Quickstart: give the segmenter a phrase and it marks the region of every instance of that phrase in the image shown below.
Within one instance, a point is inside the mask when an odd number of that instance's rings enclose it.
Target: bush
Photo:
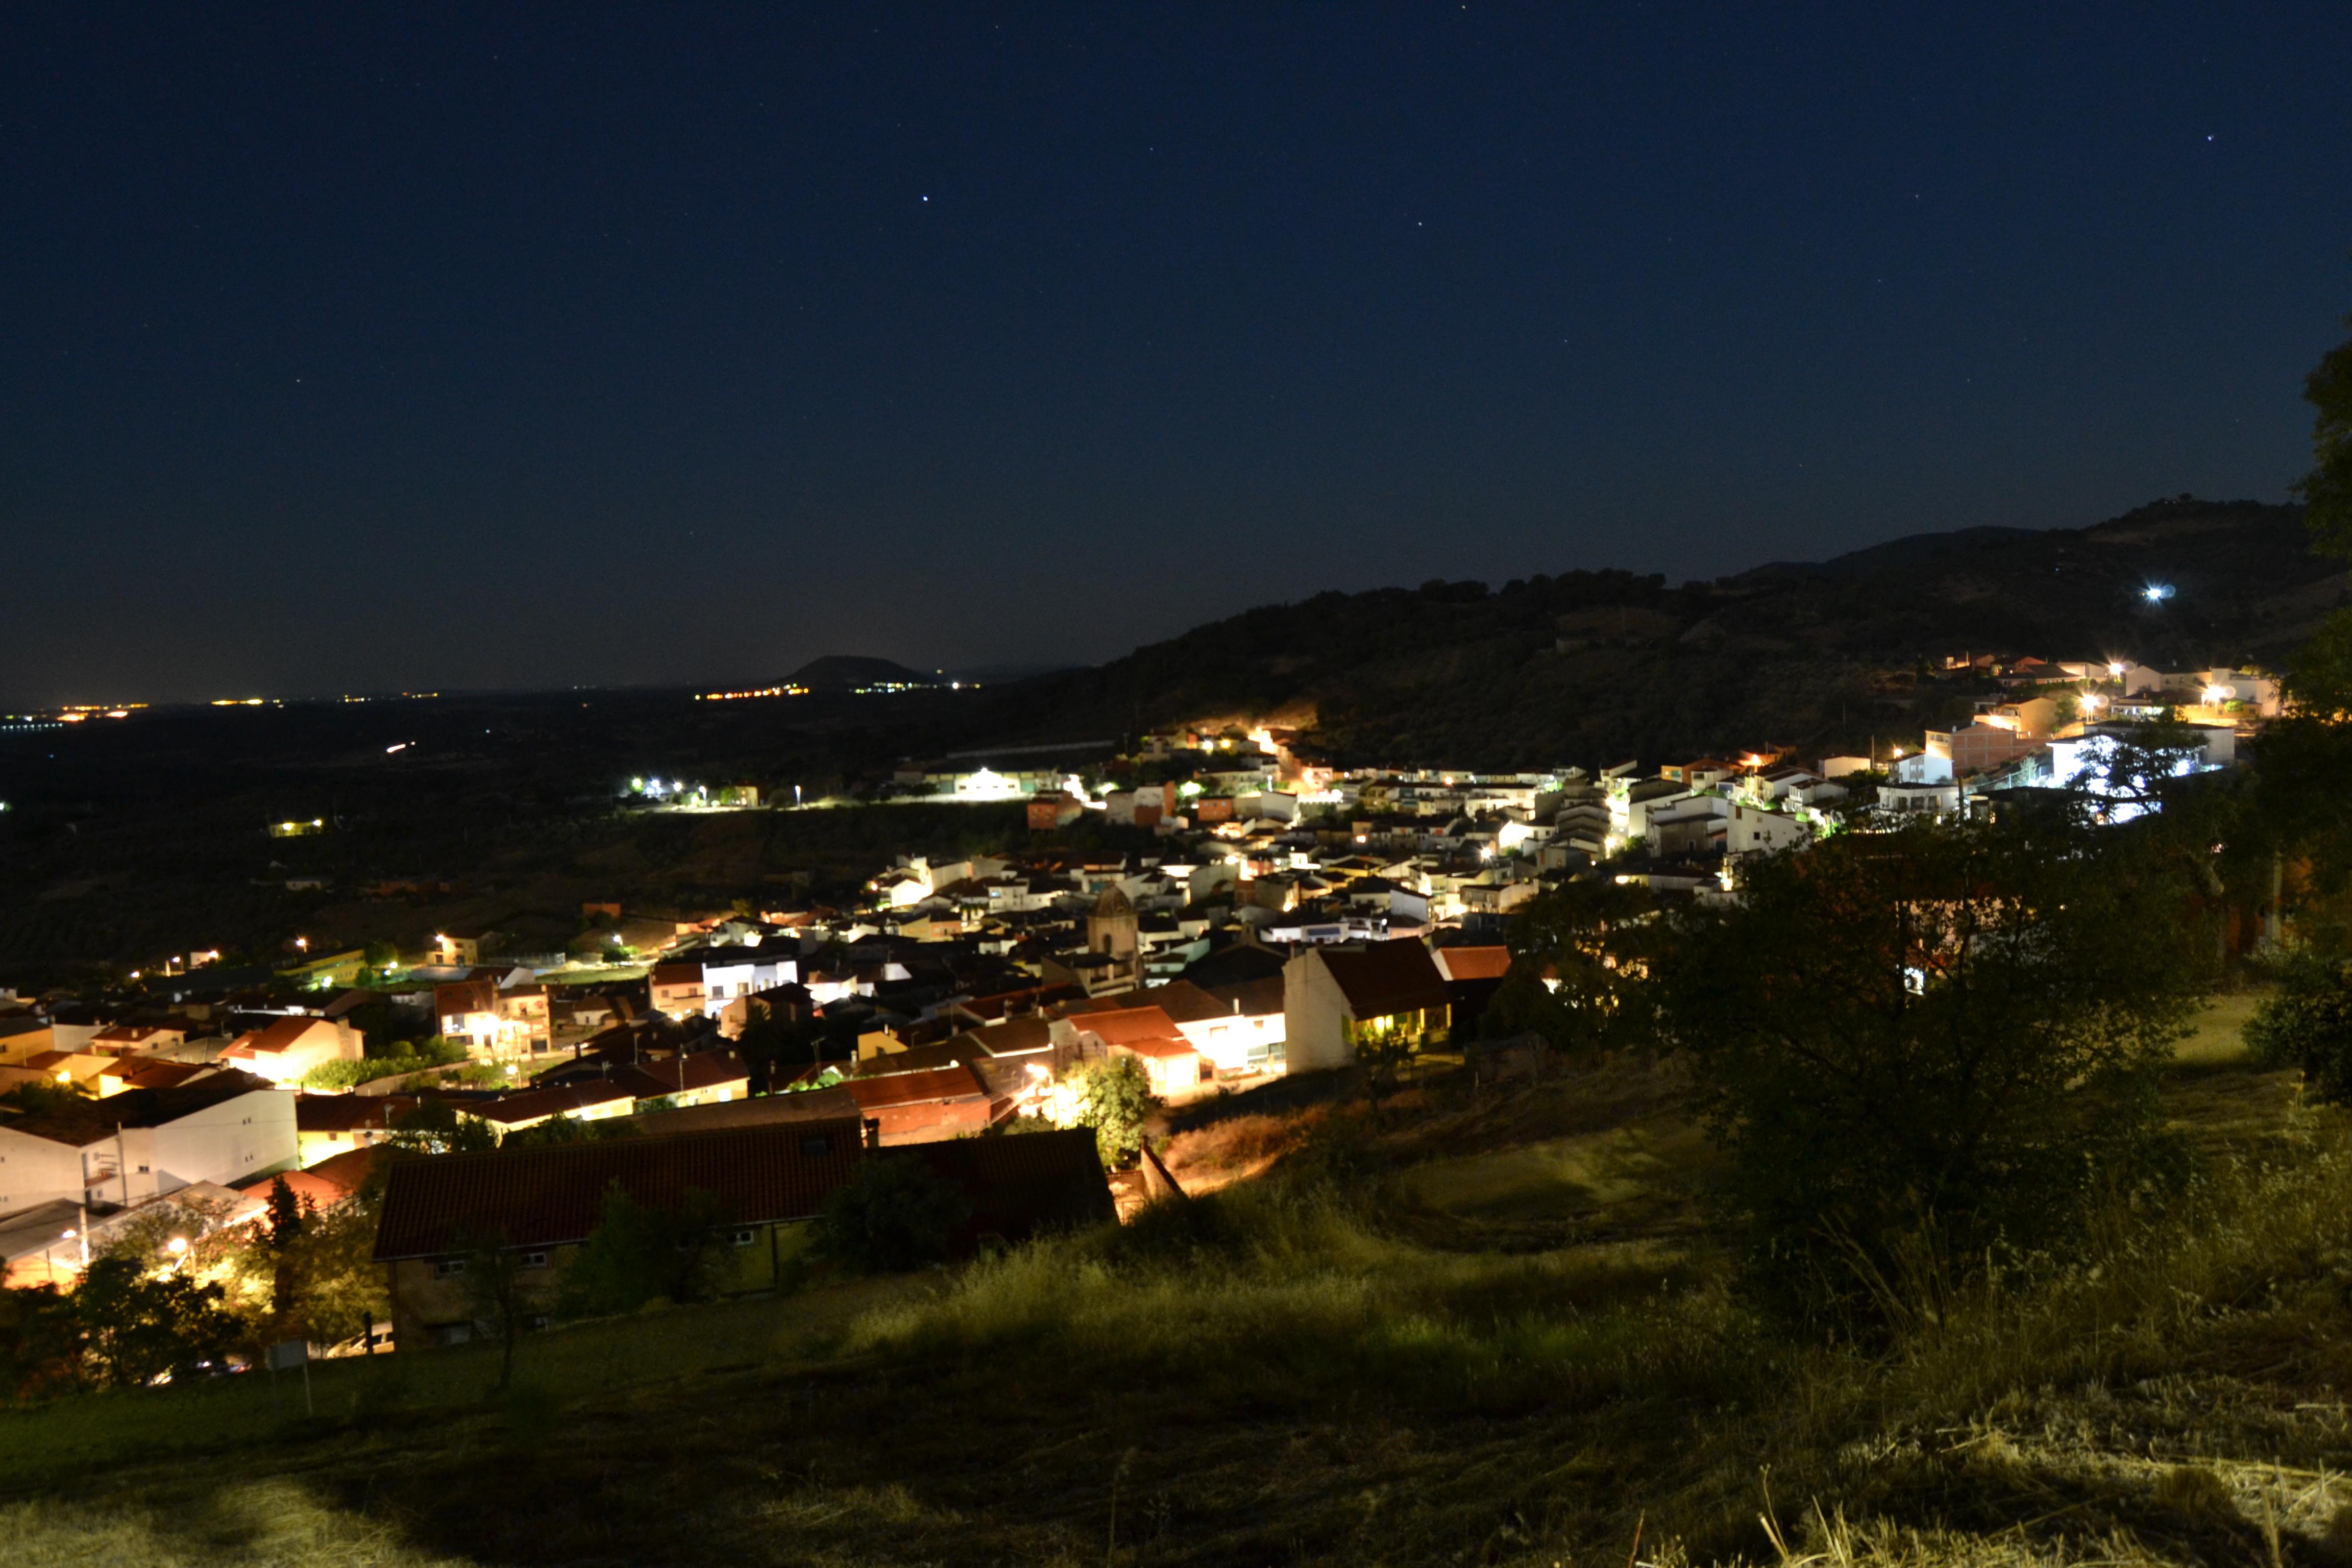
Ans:
[[[400,1041],[392,1054],[322,1064],[302,1076],[301,1087],[324,1090],[348,1090],[367,1082],[460,1062],[467,1057],[465,1047],[436,1036],[418,1044]]]
[[[2352,1101],[2352,973],[2344,963],[2304,952],[2296,955],[2281,967],[2279,992],[2260,1005],[2245,1028],[2245,1038],[2257,1058],[2269,1066],[2299,1068],[2313,1097],[2330,1103]]]
[[[898,1154],[872,1156],[861,1162],[856,1179],[827,1196],[822,1213],[822,1246],[827,1254],[852,1268],[866,1273],[901,1272],[947,1258],[955,1232],[970,1215],[970,1205],[961,1192],[943,1180],[920,1157]]]
[[[2200,969],[2185,891],[2131,828],[1968,825],[1836,837],[1805,853],[1748,863],[1738,904],[1687,913],[1664,944],[1659,983],[1675,1037],[1690,1052],[1700,1103],[1727,1154],[1727,1199],[1748,1227],[1750,1286],[1777,1307],[1840,1317],[1876,1313],[1915,1281],[1981,1266],[1989,1248],[2055,1247],[2074,1234],[2088,1204],[2149,1173],[2161,1140],[2157,1079],[2185,1025]]]
[[[177,1272],[150,1276],[134,1257],[110,1253],[92,1259],[71,1299],[83,1331],[89,1360],[101,1380],[125,1386],[149,1383],[168,1373],[203,1363],[218,1363],[240,1336],[238,1323],[223,1307],[225,1292],[219,1285],[197,1283]]]
[[[718,1231],[724,1219],[716,1198],[709,1192],[690,1188],[677,1212],[640,1205],[616,1184],[606,1192],[596,1229],[565,1268],[560,1309],[569,1317],[634,1311],[656,1300],[683,1303],[715,1295],[722,1257]]]

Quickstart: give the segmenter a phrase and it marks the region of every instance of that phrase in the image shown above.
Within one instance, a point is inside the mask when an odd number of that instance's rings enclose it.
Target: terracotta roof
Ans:
[[[1051,1028],[1047,1019],[1033,1016],[985,1025],[958,1038],[972,1040],[992,1055],[1020,1054],[1046,1049],[1051,1046]]]
[[[1192,981],[1179,980],[1150,987],[1134,994],[1132,1000],[1142,1005],[1159,1007],[1173,1021],[1179,1024],[1207,1021],[1231,1016],[1232,1006]]]
[[[953,1068],[846,1080],[839,1086],[849,1093],[866,1112],[896,1106],[988,1098],[984,1089],[970,1067],[960,1065]]]
[[[688,1052],[667,1060],[633,1064],[614,1072],[613,1081],[631,1088],[639,1098],[651,1098],[698,1091],[727,1084],[748,1084],[749,1068],[743,1058],[733,1049]]]
[[[671,1136],[721,1129],[842,1120],[860,1121],[861,1110],[856,1100],[844,1089],[829,1088],[768,1095],[750,1099],[641,1112],[628,1119],[616,1119],[646,1136]]]
[[[681,1208],[689,1191],[709,1192],[730,1221],[757,1224],[813,1218],[826,1194],[851,1179],[863,1154],[861,1124],[854,1119],[730,1129],[671,1137],[610,1140],[483,1153],[407,1157],[392,1162],[374,1256],[379,1261],[446,1255],[464,1248],[470,1229],[494,1229],[509,1247],[549,1246],[582,1242],[597,1227],[607,1190],[616,1185],[642,1206],[670,1210]]]
[[[1180,1033],[1173,1019],[1160,1006],[1126,1007],[1073,1017],[1072,1023],[1082,1031],[1095,1035],[1108,1044],[1121,1045],[1142,1039],[1162,1039],[1177,1037]]]
[[[1118,1042],[1116,1048],[1125,1050],[1139,1056],[1163,1059],[1197,1055],[1195,1047],[1180,1037],[1137,1037]]]
[[[122,1024],[101,1030],[92,1037],[90,1045],[138,1045],[161,1036],[184,1034],[179,1029],[163,1026]]]
[[[1456,981],[1500,979],[1507,973],[1510,962],[1509,948],[1500,945],[1444,947],[1436,952],[1436,962],[1447,979]]]
[[[468,980],[435,985],[435,1007],[436,1016],[445,1017],[467,1014],[495,1013],[498,1004],[498,992],[494,982]]]
[[[173,1088],[211,1074],[216,1069],[212,1064],[133,1058],[125,1059],[116,1067],[106,1069],[99,1076],[116,1079],[126,1089]]]
[[[334,1026],[316,1018],[305,1016],[289,1016],[278,1019],[260,1029],[241,1035],[223,1052],[224,1056],[233,1055],[248,1058],[280,1054],[303,1043],[313,1029],[323,1027],[334,1034]]]
[[[1228,1016],[1264,1016],[1284,1013],[1286,1004],[1285,983],[1281,975],[1275,975],[1213,987],[1211,993],[1223,1006]]]
[[[1322,962],[1339,985],[1359,1022],[1412,1010],[1442,1007],[1449,1004],[1445,983],[1427,948],[1416,939],[1407,938],[1370,944],[1360,951],[1328,948],[1314,950],[1313,957]]]
[[[315,1209],[325,1210],[351,1198],[370,1174],[378,1152],[372,1148],[344,1152],[304,1169],[257,1177],[237,1184],[235,1190],[261,1197],[266,1202],[275,1182],[282,1176],[298,1201],[307,1199]]]

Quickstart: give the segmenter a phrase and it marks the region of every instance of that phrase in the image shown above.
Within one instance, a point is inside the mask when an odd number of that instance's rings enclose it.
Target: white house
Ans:
[[[204,1181],[227,1185],[298,1165],[296,1098],[248,1072],[223,1071],[178,1088],[130,1090],[106,1098],[0,1120],[0,1215],[57,1201],[131,1205]]]
[[[1735,803],[1727,825],[1726,850],[1734,855],[1769,852],[1795,847],[1811,841],[1814,835],[1808,819],[1796,814],[1765,810],[1742,803]]]
[[[1450,1025],[1450,1000],[1444,977],[1423,943],[1409,938],[1346,947],[1311,946],[1290,960],[1284,970],[1286,1051],[1288,1071],[1306,1071],[1343,1067],[1354,1059],[1360,1043],[1393,1034],[1423,1039],[1444,1032]]]
[[[286,1016],[263,1027],[240,1036],[222,1051],[219,1060],[225,1066],[247,1071],[278,1085],[291,1085],[317,1067],[339,1060],[357,1060],[364,1052],[362,1034],[341,1019]]]

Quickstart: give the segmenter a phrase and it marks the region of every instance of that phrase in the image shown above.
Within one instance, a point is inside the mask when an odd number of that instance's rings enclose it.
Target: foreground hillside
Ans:
[[[1648,759],[1762,739],[1826,748],[1939,721],[1933,698],[1889,678],[1962,649],[2037,652],[2053,658],[2114,653],[2170,668],[2283,658],[2348,593],[2342,564],[2310,554],[2297,508],[2178,498],[2089,528],[2046,531],[1987,528],[1910,537],[1815,564],[1783,564],[1681,587],[1621,572],[1574,572],[1502,585],[1439,582],[1250,610],[1094,669],[1042,677],[1013,688],[1022,714],[1085,734],[1223,715],[1312,719],[1319,740],[1343,760],[1490,767]],[[2176,590],[2159,605],[2144,596],[2150,583]]]
[[[1187,1132],[1171,1152],[1181,1169],[1273,1170],[1123,1230],[1036,1247],[965,1271],[592,1324],[530,1341],[515,1393],[488,1396],[495,1358],[459,1351],[321,1366],[309,1418],[297,1383],[260,1379],[87,1401],[0,1419],[1,1522],[14,1563],[1673,1563],[1817,1553],[1866,1563],[2323,1563],[2341,1560],[2352,1326],[2352,1143],[2338,1115],[2298,1110],[2287,1079],[2246,1067],[2233,1044],[2237,1010],[2215,1016],[2167,1090],[2201,1173],[2188,1201],[2161,1215],[2120,1201],[2090,1255],[1937,1305],[1885,1349],[1866,1353],[1775,1338],[1729,1298],[1691,1182],[1703,1147],[1678,1121],[1672,1076],[1628,1062],[1503,1095],[1431,1084],[1372,1112],[1357,1100]]]

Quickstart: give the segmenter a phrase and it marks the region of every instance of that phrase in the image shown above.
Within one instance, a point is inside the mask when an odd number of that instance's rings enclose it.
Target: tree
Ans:
[[[956,1230],[971,1215],[966,1194],[940,1177],[929,1163],[914,1154],[877,1155],[861,1161],[855,1178],[828,1195],[822,1211],[823,1244],[827,1254],[861,1271],[870,1273],[901,1272],[946,1258]]]
[[[305,1339],[330,1344],[364,1337],[368,1352],[373,1353],[373,1326],[390,1308],[383,1269],[373,1258],[378,1216],[374,1191],[365,1186],[354,1198],[324,1212],[308,1215],[290,1249],[296,1285],[294,1325]]]
[[[2315,467],[2297,487],[2305,502],[2305,522],[2316,549],[2339,556],[2352,556],[2352,340],[2330,351],[2306,377],[2305,396],[2315,410],[2314,436]]]
[[[0,1289],[0,1403],[26,1404],[78,1387],[82,1374],[82,1336],[75,1300],[48,1284],[25,1289]]]
[[[1645,983],[1658,933],[1656,898],[1645,887],[1605,881],[1571,881],[1538,896],[1517,913],[1510,931],[1511,967],[1480,1023],[1482,1032],[1495,1038],[1533,1030],[1564,1051],[1589,1054],[1650,1043],[1655,1036],[1654,993]]]
[[[783,1064],[821,1061],[824,1032],[813,1020],[796,1025],[776,1016],[768,1005],[754,999],[747,1003],[745,1021],[734,1044],[760,1081],[771,1093],[780,1087]]]
[[[298,1264],[293,1251],[303,1232],[306,1215],[282,1174],[273,1178],[268,1200],[263,1240],[270,1260],[270,1314],[272,1333],[281,1338],[295,1318],[298,1301]]]
[[[1087,1066],[1076,1077],[1076,1122],[1095,1130],[1101,1157],[1106,1167],[1116,1169],[1132,1163],[1139,1154],[1148,1121],[1159,1104],[1141,1063],[1132,1056],[1121,1055]]]
[[[240,1335],[237,1322],[223,1307],[224,1289],[216,1284],[199,1284],[176,1268],[151,1274],[137,1258],[118,1251],[92,1258],[71,1299],[89,1359],[100,1379],[120,1385],[143,1384],[184,1367],[219,1362]]]
[[[363,961],[367,969],[380,973],[394,969],[398,964],[398,951],[394,942],[383,939],[375,939],[364,943]]]
[[[462,1287],[477,1331],[496,1334],[501,1348],[500,1373],[495,1387],[500,1392],[510,1386],[516,1342],[527,1314],[520,1275],[524,1262],[502,1228],[493,1224],[471,1227],[459,1238],[463,1256]]]
[[[725,1217],[714,1194],[688,1188],[677,1211],[641,1205],[615,1182],[605,1192],[596,1228],[567,1266],[561,1294],[561,1310],[569,1317],[634,1311],[656,1300],[685,1303],[715,1295],[725,1259],[722,1233]]]
[[[90,1100],[89,1092],[83,1086],[41,1080],[22,1082],[0,1097],[0,1106],[26,1114],[38,1114],[80,1105]]]
[[[2302,1071],[2308,1093],[2324,1101],[2339,1104],[2352,1102],[2352,968],[2341,959],[2324,957],[2306,949],[2299,951],[2281,965],[2279,990],[2259,1006],[2243,1033],[2256,1058],[2273,1067],[2293,1068]]]
[[[1900,1311],[1906,1279],[1953,1278],[2000,1243],[2029,1249],[2063,1240],[2100,1186],[2147,1173],[2159,1142],[2157,1077],[2184,1027],[2206,950],[2197,939],[2189,889],[2144,824],[2095,830],[2063,818],[2019,826],[1974,823],[1835,837],[1807,852],[1750,862],[1738,902],[1683,916],[1657,975],[1666,1024],[1691,1060],[1699,1106],[1726,1157],[1726,1199],[1748,1229],[1748,1283],[1769,1304],[1801,1314]]]
[[[451,1102],[439,1100],[425,1100],[407,1110],[394,1114],[391,1121],[389,1142],[394,1149],[407,1153],[439,1153],[484,1152],[499,1147],[499,1134],[481,1120],[462,1115]]]

